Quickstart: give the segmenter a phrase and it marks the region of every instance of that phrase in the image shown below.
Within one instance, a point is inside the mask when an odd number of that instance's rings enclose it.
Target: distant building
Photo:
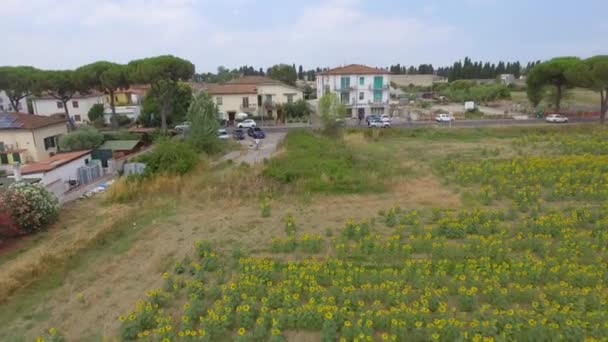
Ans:
[[[247,113],[256,116],[269,116],[275,118],[277,117],[277,105],[288,103],[292,103],[303,98],[303,94],[301,90],[297,88],[272,79],[260,76],[244,76],[222,84],[210,84],[206,85],[207,92],[212,96],[213,100],[227,120],[234,121],[237,113]]]
[[[389,90],[392,77],[391,73],[386,70],[362,65],[353,64],[332,69],[318,73],[316,78],[317,88],[317,97],[320,98],[326,92],[331,92],[335,94],[340,98],[341,102],[347,106],[347,114],[354,118],[361,118],[371,114],[381,114],[388,113],[389,107],[390,92]]]
[[[95,91],[93,91],[87,94],[76,94],[71,100],[67,102],[68,110],[71,120],[76,124],[88,122],[88,113],[92,106],[96,104],[104,104],[104,99],[103,94]],[[63,102],[49,95],[45,95],[38,97],[33,97],[32,102],[33,110],[35,115],[50,116],[56,114],[60,114],[64,115],[65,111]]]
[[[15,109],[13,107],[9,98],[5,92],[0,90],[0,112],[25,112],[27,111],[27,107],[26,98],[21,99],[19,103],[19,108]]]
[[[507,86],[515,83],[516,79],[514,75],[512,74],[501,74],[499,77],[500,81]]]
[[[61,117],[51,117],[32,115],[32,114],[0,112],[0,165],[11,165],[17,162],[22,164],[40,161],[48,159],[51,155],[57,152],[58,139],[63,134],[68,133],[65,118]]]
[[[401,87],[406,87],[411,85],[415,86],[424,87],[430,87],[436,84],[447,83],[448,79],[444,77],[431,74],[425,74],[423,75],[392,75],[391,80],[392,82]]]
[[[127,89],[120,89],[114,92],[114,104],[116,115],[124,115],[133,121],[137,120],[141,112],[141,106],[143,99],[147,94],[150,89],[150,85],[133,85]],[[107,125],[111,123],[112,110],[110,94],[105,93],[103,97],[104,105],[104,118]]]

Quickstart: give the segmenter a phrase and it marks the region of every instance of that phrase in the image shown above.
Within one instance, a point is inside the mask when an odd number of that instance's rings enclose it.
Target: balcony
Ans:
[[[253,104],[249,104],[247,105],[241,105],[239,108],[241,112],[252,113],[256,111],[257,110],[257,106]]]
[[[369,85],[368,88],[371,91],[388,91],[389,89],[389,85],[383,85],[380,87],[379,88],[373,85]]]
[[[368,105],[373,106],[380,107],[384,106],[388,106],[388,101],[376,100],[369,100],[368,103]]]
[[[337,86],[333,88],[335,92],[339,92],[343,93],[348,92],[355,90],[355,88],[350,86],[347,87]]]

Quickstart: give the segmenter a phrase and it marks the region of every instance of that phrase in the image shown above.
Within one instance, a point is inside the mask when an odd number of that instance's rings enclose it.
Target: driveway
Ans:
[[[265,159],[269,159],[277,149],[280,142],[284,139],[286,132],[267,132],[266,138],[261,140],[259,148],[255,150],[255,143],[252,138],[248,137],[240,142],[242,146],[241,150],[230,152],[220,159],[223,161],[231,160],[235,163],[239,164],[243,162],[252,165],[263,162]]]

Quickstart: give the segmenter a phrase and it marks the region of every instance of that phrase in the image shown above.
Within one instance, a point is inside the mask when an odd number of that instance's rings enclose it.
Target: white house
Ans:
[[[94,104],[104,104],[104,98],[102,93],[96,92],[92,92],[88,94],[76,94],[71,100],[67,102],[68,111],[71,119],[77,124],[80,123],[88,122],[88,112]],[[39,97],[33,97],[32,102],[33,110],[35,115],[50,116],[56,114],[65,114],[65,111],[63,102],[49,95],[44,95]]]
[[[389,108],[391,73],[383,69],[370,67],[362,65],[352,64],[321,72],[317,74],[317,97],[319,98],[326,92],[331,92],[337,95],[346,106],[349,116],[361,119],[370,114],[383,114],[388,113]]]
[[[103,172],[100,163],[92,163],[93,160],[90,150],[78,151],[57,154],[46,160],[21,166],[21,179],[39,179],[41,184],[56,196],[61,201],[68,190],[75,186],[89,183],[92,181],[101,177]],[[98,166],[94,176],[92,178],[90,170],[84,180],[82,174],[79,170],[93,168]]]

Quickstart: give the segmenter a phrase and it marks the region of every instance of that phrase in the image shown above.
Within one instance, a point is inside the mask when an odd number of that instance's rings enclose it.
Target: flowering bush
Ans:
[[[36,232],[44,228],[57,217],[59,207],[57,199],[48,191],[42,187],[28,183],[18,182],[9,186],[6,192],[2,193],[0,197],[0,211],[8,214],[17,226],[20,234],[28,234]]]

